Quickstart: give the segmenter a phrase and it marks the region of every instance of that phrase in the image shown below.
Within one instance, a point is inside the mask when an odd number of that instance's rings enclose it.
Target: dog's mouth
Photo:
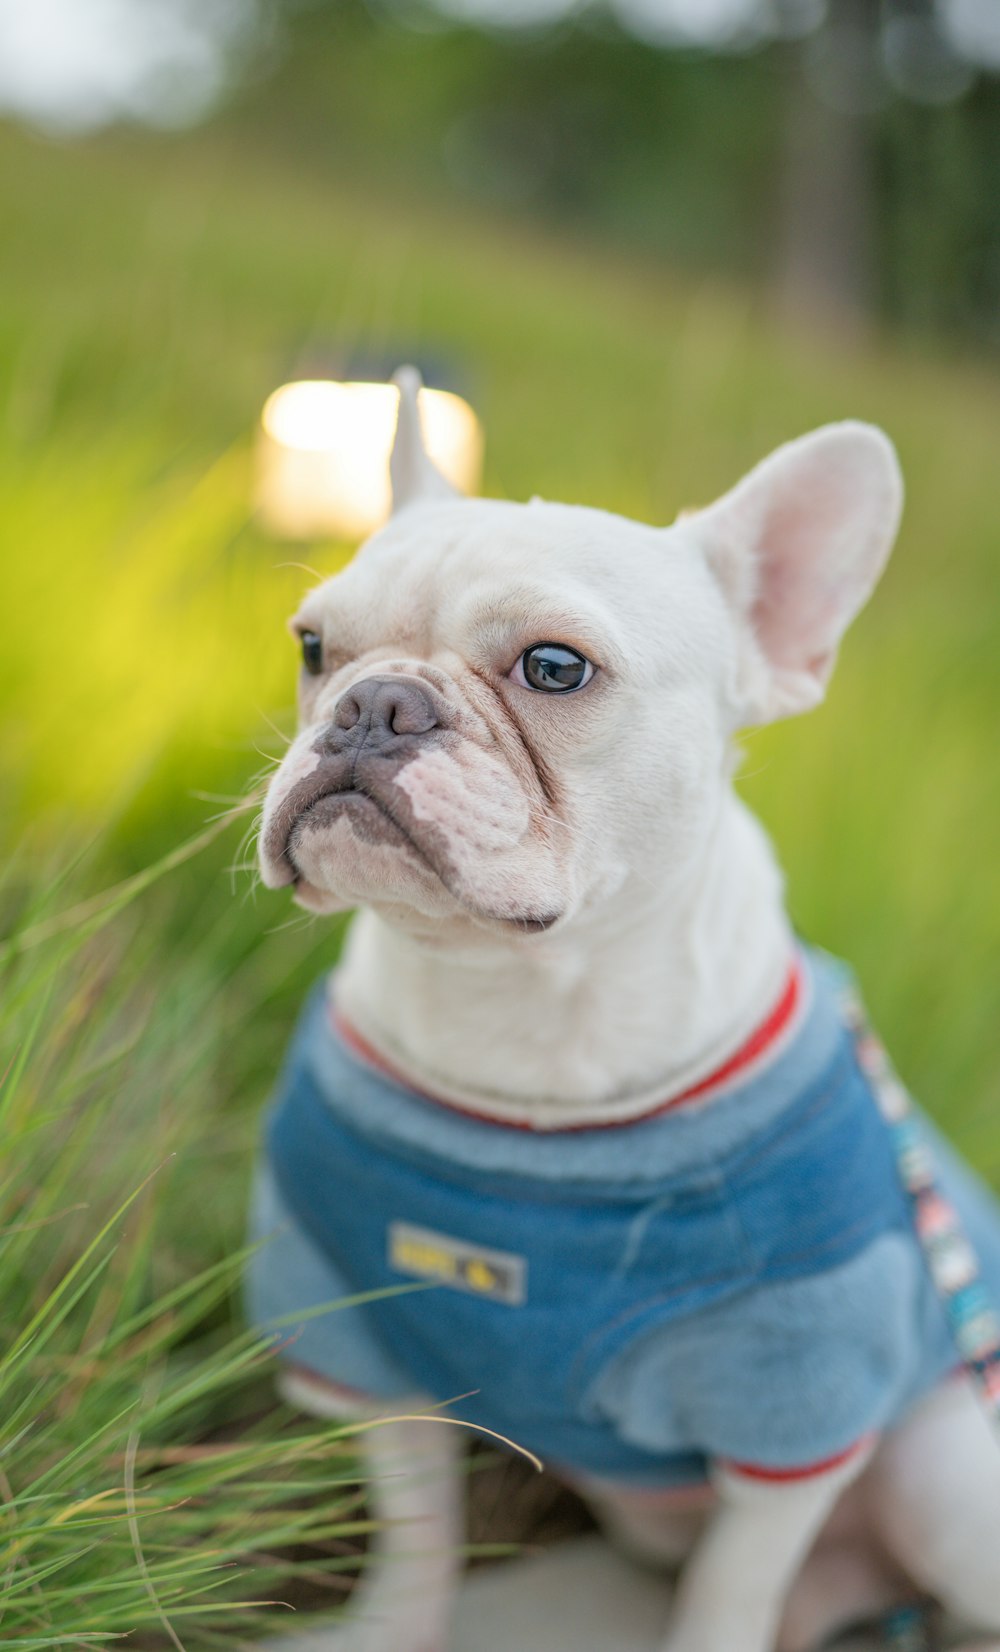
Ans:
[[[338,760],[322,764],[288,790],[268,824],[262,844],[263,858],[271,873],[268,881],[277,886],[309,881],[309,873],[301,862],[312,835],[334,830],[340,822],[347,821],[354,837],[362,844],[409,851],[440,876],[431,851],[417,840],[383,793],[384,787],[369,785],[365,776],[358,773],[358,766]]]
[[[284,857],[291,869],[294,882],[299,882],[304,876],[295,854],[309,834],[334,827],[340,821],[347,820],[355,837],[365,843],[413,851],[431,870],[436,871],[427,853],[399,821],[384,801],[355,783],[353,787],[324,792],[302,810],[292,824],[284,850]]]
[[[414,831],[385,795],[376,775],[371,786],[355,765],[352,773],[337,763],[332,774],[326,763],[291,788],[267,828],[264,846],[271,869],[270,885],[293,887],[305,905],[318,909],[327,891],[309,867],[311,838],[332,832],[345,821],[359,845],[396,852],[425,883],[429,876],[473,921],[528,936],[544,934],[560,921],[563,912],[505,914],[488,911],[469,899],[469,892],[456,885],[445,846],[434,841],[432,835]]]

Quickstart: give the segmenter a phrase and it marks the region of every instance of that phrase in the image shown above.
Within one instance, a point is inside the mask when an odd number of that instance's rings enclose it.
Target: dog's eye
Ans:
[[[545,642],[533,645],[524,652],[511,673],[512,680],[526,687],[546,692],[563,693],[583,687],[593,676],[595,666],[576,650],[561,644]]]
[[[320,635],[307,629],[300,634],[303,664],[307,672],[312,675],[319,675],[323,669],[323,641]]]

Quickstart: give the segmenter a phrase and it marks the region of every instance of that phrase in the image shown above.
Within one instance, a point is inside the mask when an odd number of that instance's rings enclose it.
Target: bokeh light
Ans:
[[[394,433],[399,395],[394,385],[378,383],[307,380],[286,384],[271,394],[263,410],[258,451],[257,505],[263,526],[277,536],[293,538],[331,537],[350,540],[364,538],[384,522],[390,512],[389,456]],[[425,387],[418,400],[428,453],[446,478],[461,492],[476,493],[481,479],[484,433],[469,404],[453,392]]]

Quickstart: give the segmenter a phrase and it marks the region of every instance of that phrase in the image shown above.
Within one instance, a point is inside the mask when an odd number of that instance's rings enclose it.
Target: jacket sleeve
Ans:
[[[846,1264],[811,1277],[757,1286],[728,1302],[644,1334],[601,1374],[590,1398],[628,1441],[654,1451],[696,1450],[765,1477],[784,1478],[824,1470],[895,1420],[906,1405],[949,1367],[947,1328],[916,1243],[905,1234],[889,1233]]]

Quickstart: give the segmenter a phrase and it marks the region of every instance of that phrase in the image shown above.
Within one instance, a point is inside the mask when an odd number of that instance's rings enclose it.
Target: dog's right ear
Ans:
[[[390,472],[393,514],[415,504],[462,498],[431,461],[425,447],[418,400],[422,384],[421,375],[415,367],[403,366],[392,377],[399,391],[399,403],[395,436],[390,458]]]
[[[811,709],[822,700],[843,633],[872,592],[895,540],[902,506],[902,480],[894,446],[879,428],[853,421],[823,427],[776,450],[715,504],[686,518],[684,526],[693,530],[737,618],[739,644],[733,693],[736,722],[755,725]]]

